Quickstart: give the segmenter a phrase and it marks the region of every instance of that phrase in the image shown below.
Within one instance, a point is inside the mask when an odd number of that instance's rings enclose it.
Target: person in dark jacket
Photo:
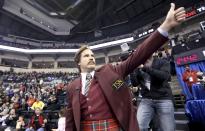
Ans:
[[[171,80],[170,69],[170,65],[168,61],[164,59],[157,58],[152,56],[152,57],[148,59],[142,67],[137,69],[134,74],[131,74],[131,81],[134,87],[135,86],[141,86],[141,91],[142,99],[139,105],[137,113],[137,118],[139,125],[140,131],[148,131],[150,122],[156,115],[155,119],[156,118],[158,118],[158,122],[160,131],[174,131],[175,129],[174,109],[172,92],[170,86],[168,82]]]

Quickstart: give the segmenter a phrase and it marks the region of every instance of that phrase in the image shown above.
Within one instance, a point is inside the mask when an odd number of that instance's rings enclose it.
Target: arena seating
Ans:
[[[24,103],[22,99],[25,101],[27,101],[29,97],[30,99],[30,95],[33,95],[35,99],[36,98],[40,99],[45,105],[42,112],[43,116],[47,119],[47,122],[45,128],[48,130],[57,128],[57,124],[59,116],[59,110],[65,107],[67,103],[66,98],[66,94],[65,90],[66,84],[70,82],[71,79],[67,79],[74,75],[78,75],[77,74],[55,73],[39,73],[35,72],[29,73],[23,73],[5,72],[1,72],[1,79],[2,81],[0,89],[1,94],[0,101],[1,105],[7,103],[8,107],[9,106],[13,103],[18,106],[13,106],[15,107],[17,116],[23,116],[26,124],[28,124],[34,112],[29,106],[28,103]],[[0,108],[0,112],[4,112],[4,108]],[[9,124],[5,126],[8,126],[13,127]],[[6,114],[2,114],[1,117],[5,115]],[[3,121],[0,121],[1,125]]]

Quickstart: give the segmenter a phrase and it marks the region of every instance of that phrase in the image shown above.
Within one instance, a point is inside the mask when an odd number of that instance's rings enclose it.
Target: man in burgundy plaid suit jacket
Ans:
[[[115,66],[107,64],[100,68],[95,71],[95,58],[93,52],[86,46],[81,47],[75,56],[75,61],[77,64],[81,74],[81,76],[69,84],[67,88],[68,98],[68,102],[69,102],[66,113],[66,131],[139,131],[138,126],[136,118],[136,111],[132,104],[130,92],[124,83],[123,79],[137,67],[141,64],[145,62],[153,53],[168,40],[168,31],[172,28],[178,25],[185,20],[185,13],[184,8],[175,9],[175,5],[171,3],[171,7],[163,24],[137,48],[135,50],[128,58],[120,64]],[[87,82],[86,76],[91,75],[92,79],[90,84],[86,84]]]

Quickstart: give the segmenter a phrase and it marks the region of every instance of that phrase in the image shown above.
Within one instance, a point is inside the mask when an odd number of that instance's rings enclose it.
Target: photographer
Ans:
[[[173,102],[173,98],[172,94],[171,89],[168,83],[171,77],[170,72],[170,66],[169,62],[163,59],[158,58],[155,56],[151,56],[145,63],[144,65],[139,67],[135,72],[135,73],[131,75],[131,79],[133,86],[140,86],[141,88],[140,93],[141,91],[142,99],[139,105],[137,113],[137,118],[139,125],[140,130],[144,131],[148,131],[150,122],[153,118],[157,118],[159,118],[158,119],[157,123],[155,123],[158,127],[157,128],[163,131],[174,131],[175,129],[174,109]],[[157,121],[154,119],[154,123],[155,122]]]

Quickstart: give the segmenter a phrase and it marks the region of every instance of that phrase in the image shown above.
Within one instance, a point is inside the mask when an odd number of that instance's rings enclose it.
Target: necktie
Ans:
[[[88,94],[89,88],[91,83],[92,77],[93,76],[89,73],[86,74],[86,78],[85,91],[85,96],[89,95]]]

